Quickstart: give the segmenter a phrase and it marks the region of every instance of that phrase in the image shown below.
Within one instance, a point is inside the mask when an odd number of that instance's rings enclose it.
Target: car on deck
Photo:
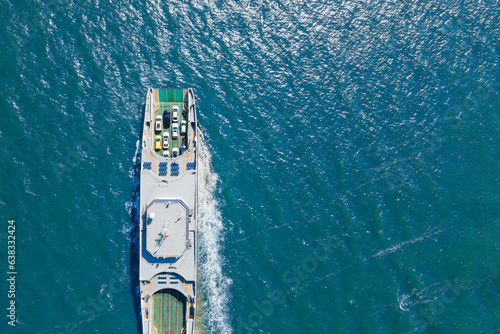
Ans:
[[[162,129],[162,117],[160,116],[156,116],[156,128],[155,126],[156,131],[161,131]]]
[[[173,123],[172,126],[172,137],[173,139],[177,139],[178,137],[178,123]]]
[[[163,123],[164,128],[166,128],[170,127],[170,112],[169,110],[165,110],[163,114]]]
[[[168,149],[169,147],[170,138],[170,134],[169,131],[164,131],[163,134],[163,149]]]
[[[184,120],[182,121],[181,122],[180,131],[181,135],[185,135],[186,133],[186,121]]]
[[[176,106],[173,106],[172,119],[172,123],[177,123],[178,121],[178,110],[179,110],[178,106],[174,105]]]
[[[161,137],[162,136],[159,135],[155,136],[155,150],[161,150]]]

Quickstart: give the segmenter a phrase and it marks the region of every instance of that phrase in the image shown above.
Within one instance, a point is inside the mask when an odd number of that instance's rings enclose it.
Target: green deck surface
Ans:
[[[156,329],[156,333],[167,334],[181,334],[186,322],[185,316],[186,312],[186,299],[183,294],[175,290],[167,289],[154,293],[152,297],[153,301],[153,325]]]
[[[159,89],[159,102],[175,102],[180,103],[184,102],[184,95],[185,93],[183,89]]]
[[[175,90],[171,89],[170,89],[168,90],[167,91],[167,100],[165,101],[171,102],[175,102],[174,93]]]
[[[168,90],[164,89],[159,89],[158,92],[159,90],[158,96],[159,94],[159,102],[167,102],[167,96],[166,91]]]
[[[175,94],[174,102],[184,102],[184,90],[180,89],[176,89],[174,90]]]

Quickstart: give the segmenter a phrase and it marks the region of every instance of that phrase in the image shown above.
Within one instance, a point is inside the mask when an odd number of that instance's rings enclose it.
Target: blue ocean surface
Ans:
[[[0,147],[2,179],[0,191],[0,333],[140,333],[137,278],[138,143],[147,87],[193,88],[198,97],[199,123],[203,137],[199,144],[200,208],[200,333],[275,333],[500,333],[500,3],[496,0],[343,0],[219,1],[1,0],[0,5]],[[10,269],[8,241],[15,235],[15,265]],[[14,326],[10,325],[10,302],[15,301]],[[8,280],[15,269],[15,284]],[[13,286],[15,297],[8,296]]]

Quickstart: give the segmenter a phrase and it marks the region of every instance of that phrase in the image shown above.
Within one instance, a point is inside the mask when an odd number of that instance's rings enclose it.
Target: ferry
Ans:
[[[197,280],[197,205],[198,189],[196,144],[197,140],[197,123],[195,95],[192,89],[160,89],[150,88],[147,93],[143,126],[140,180],[139,271],[140,299],[143,334],[195,334]]]

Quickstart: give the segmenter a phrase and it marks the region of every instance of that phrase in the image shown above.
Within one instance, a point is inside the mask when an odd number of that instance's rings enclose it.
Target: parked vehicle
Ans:
[[[161,137],[162,136],[158,135],[155,138],[155,150],[160,150],[161,148]],[[160,125],[161,127],[161,124]]]
[[[163,134],[163,149],[168,149],[169,147],[170,138],[170,134],[169,131],[164,131]]]
[[[173,106],[172,118],[172,122],[175,123],[179,122],[178,121],[178,106]]]
[[[184,119],[182,122],[181,120],[181,125],[180,129],[181,135],[185,135],[186,133],[186,122]]]
[[[173,139],[177,139],[178,137],[178,123],[173,123],[172,126],[172,137]]]
[[[164,128],[169,128],[170,126],[170,112],[169,110],[165,110],[163,114],[163,120]]]
[[[156,131],[161,131],[162,129],[162,117],[160,116],[156,116]]]

